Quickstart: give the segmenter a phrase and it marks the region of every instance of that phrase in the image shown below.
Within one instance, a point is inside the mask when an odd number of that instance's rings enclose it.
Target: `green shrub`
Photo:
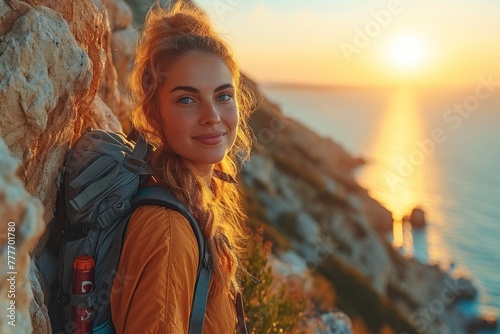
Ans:
[[[246,253],[243,259],[242,264],[249,274],[261,281],[258,283],[254,282],[251,277],[247,274],[243,276],[241,283],[245,300],[245,305],[247,325],[250,333],[299,333],[298,326],[303,315],[306,305],[306,299],[303,293],[296,288],[294,289],[284,283],[276,289],[271,288],[274,276],[271,268],[268,262],[268,258],[271,251],[271,243],[264,240],[262,228],[257,228],[255,232],[251,233]]]

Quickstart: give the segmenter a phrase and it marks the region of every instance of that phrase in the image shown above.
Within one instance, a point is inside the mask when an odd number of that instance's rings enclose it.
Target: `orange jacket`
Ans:
[[[113,323],[117,333],[152,333],[183,334],[187,333],[198,265],[198,246],[193,232],[187,220],[179,213],[170,209],[156,206],[141,206],[131,216],[111,295],[111,311]],[[208,299],[203,333],[208,334],[234,333],[237,321],[234,296],[212,292],[213,275]]]

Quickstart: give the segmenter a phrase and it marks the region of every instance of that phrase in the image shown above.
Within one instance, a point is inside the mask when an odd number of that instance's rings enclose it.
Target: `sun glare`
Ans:
[[[413,68],[418,67],[422,61],[423,57],[423,45],[420,39],[414,36],[407,35],[399,37],[392,42],[391,53],[391,59],[394,65],[400,68],[405,68],[409,69]]]

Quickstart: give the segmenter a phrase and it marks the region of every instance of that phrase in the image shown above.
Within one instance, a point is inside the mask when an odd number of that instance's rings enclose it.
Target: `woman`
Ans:
[[[242,83],[237,65],[227,46],[213,30],[205,16],[190,5],[179,3],[169,10],[156,8],[148,13],[136,50],[136,60],[131,75],[131,85],[137,104],[132,116],[133,126],[157,147],[151,162],[159,176],[150,183],[166,186],[196,217],[209,246],[213,263],[213,272],[210,285],[203,333],[234,333],[237,325],[235,305],[235,295],[238,290],[237,279],[239,243],[242,237],[241,224],[245,217],[240,205],[240,196],[233,177],[237,171],[237,165],[249,156],[250,134],[247,122],[250,111],[251,95]],[[187,333],[198,263],[198,245],[188,222],[179,213],[163,207],[145,206],[136,209],[130,219],[119,265],[117,270],[125,280],[120,283],[115,281],[111,298],[112,319],[117,333]]]

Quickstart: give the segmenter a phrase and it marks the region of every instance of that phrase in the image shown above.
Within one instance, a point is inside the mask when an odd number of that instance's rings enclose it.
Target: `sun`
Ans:
[[[417,67],[421,64],[423,59],[424,47],[422,41],[418,38],[414,36],[408,35],[397,37],[393,42],[390,51],[391,60],[393,64],[400,68],[407,69],[412,69]]]

